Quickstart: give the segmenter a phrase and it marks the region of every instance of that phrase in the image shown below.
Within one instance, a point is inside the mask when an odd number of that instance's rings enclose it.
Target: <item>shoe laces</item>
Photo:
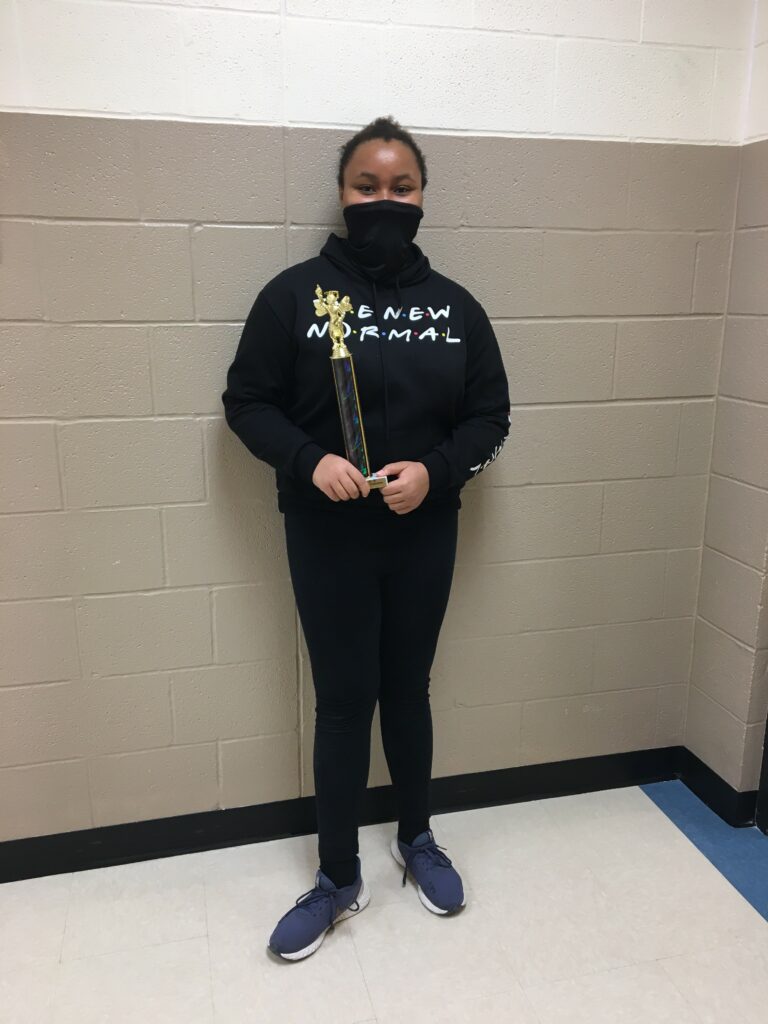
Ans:
[[[328,926],[332,932],[335,928],[335,920],[339,912],[338,899],[339,887],[329,890],[317,885],[296,899],[295,904],[313,914],[315,913],[315,904],[319,907],[321,900],[327,899],[330,911]],[[357,898],[349,906],[359,910],[358,899]]]
[[[402,886],[406,885],[407,876],[411,863],[418,855],[422,854],[429,859],[432,866],[445,867],[452,865],[452,860],[444,853],[439,851],[447,849],[437,844],[433,837],[429,842],[417,847],[411,849],[406,853],[404,871],[402,881]]]

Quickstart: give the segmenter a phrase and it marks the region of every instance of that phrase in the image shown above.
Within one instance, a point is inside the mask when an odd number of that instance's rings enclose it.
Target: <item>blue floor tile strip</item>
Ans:
[[[731,883],[764,918],[768,919],[768,837],[756,827],[735,828],[729,825],[707,806],[679,779],[642,785],[639,787],[677,826],[699,850]]]

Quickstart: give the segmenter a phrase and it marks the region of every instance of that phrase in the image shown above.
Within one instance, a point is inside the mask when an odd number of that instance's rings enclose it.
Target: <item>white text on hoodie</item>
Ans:
[[[408,311],[389,306],[385,308],[382,318],[394,320],[399,324],[403,319],[413,322],[424,321],[429,324],[421,332],[415,328],[396,329],[394,325],[382,336],[388,339],[404,339],[407,343],[413,337],[419,340],[443,340],[447,343],[460,343],[462,339],[451,335],[450,326],[446,321],[444,331],[440,330],[439,317],[447,318],[450,313],[450,305],[436,309],[430,306],[424,307],[413,307]],[[312,323],[307,332],[307,338],[315,337],[322,338],[327,334],[329,324],[326,319],[322,324]],[[378,337],[379,331],[376,323],[360,327],[359,336],[361,341],[369,336]],[[365,303],[357,307],[356,316],[358,320],[368,319],[374,316],[374,310]],[[345,318],[343,322],[344,338],[348,337],[351,333],[358,333]]]

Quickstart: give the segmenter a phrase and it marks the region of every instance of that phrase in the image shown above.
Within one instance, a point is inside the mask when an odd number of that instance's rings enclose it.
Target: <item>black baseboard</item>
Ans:
[[[314,796],[245,807],[216,810],[0,842],[0,882],[62,873],[313,833],[317,831]],[[756,793],[738,793],[685,748],[678,746],[576,759],[432,779],[430,811],[435,814],[681,778],[706,804],[732,825],[740,826],[754,823]],[[397,821],[397,811],[393,787],[389,785],[366,790],[361,810],[360,825]]]
[[[758,790],[756,811],[755,816],[757,827],[761,829],[764,833],[768,834],[768,725],[763,743],[763,752],[761,773]]]
[[[685,747],[681,747],[679,776],[692,792],[729,824],[735,827],[751,826],[755,824],[757,800],[757,791],[738,792],[726,782],[712,769]]]

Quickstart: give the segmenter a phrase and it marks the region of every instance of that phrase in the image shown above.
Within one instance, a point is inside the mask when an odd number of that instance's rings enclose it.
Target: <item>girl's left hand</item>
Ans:
[[[429,475],[426,467],[423,463],[415,461],[400,461],[387,464],[377,472],[388,476],[397,474],[397,478],[386,485],[381,491],[382,496],[389,507],[398,514],[403,514],[411,511],[421,504],[429,490]]]

